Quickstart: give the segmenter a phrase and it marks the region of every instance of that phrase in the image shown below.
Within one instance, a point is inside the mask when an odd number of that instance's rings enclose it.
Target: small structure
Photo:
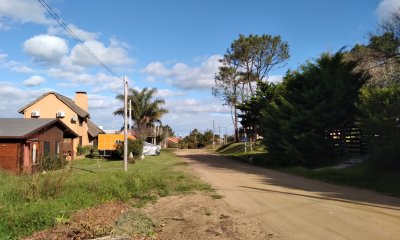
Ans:
[[[48,119],[44,118],[40,119],[28,119],[4,118],[0,120],[0,168],[8,170],[15,173],[20,173],[24,172],[29,173],[34,172],[36,167],[40,162],[41,158],[46,155],[53,157],[60,157],[68,160],[72,160],[74,138],[79,137],[76,133],[61,121],[55,118]]]
[[[179,148],[179,144],[182,139],[177,137],[169,137],[164,140],[163,141],[161,145],[164,148]]]
[[[72,155],[76,157],[76,150],[78,146],[93,145],[97,144],[97,135],[104,132],[99,127],[90,120],[90,115],[88,111],[88,98],[86,92],[80,91],[76,92],[74,100],[55,92],[47,92],[17,111],[22,114],[23,114],[24,118],[30,119],[31,118],[37,119],[46,118],[57,118],[71,129],[78,135],[76,139],[74,139]]]
[[[106,157],[110,157],[116,149],[118,144],[123,142],[124,140],[124,134],[122,133],[111,133],[107,134],[98,134],[98,151],[100,156]],[[132,133],[128,133],[128,138],[133,140],[137,139],[135,135]]]

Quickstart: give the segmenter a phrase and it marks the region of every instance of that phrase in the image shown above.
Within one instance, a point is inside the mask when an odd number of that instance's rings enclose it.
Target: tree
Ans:
[[[400,72],[397,70],[400,69],[400,8],[394,12],[387,18],[381,21],[378,27],[378,32],[370,34],[368,43],[364,45],[358,44],[347,54],[347,58],[353,61],[357,61],[358,63],[357,71],[363,71],[368,73],[371,77],[366,84],[372,87],[387,87],[391,85],[400,83]]]
[[[189,135],[184,138],[184,143],[185,141],[188,145],[188,148],[191,149],[195,149],[202,146],[201,145],[200,143],[201,143],[203,136],[203,134],[196,129],[195,129],[191,131]]]
[[[374,167],[379,167],[386,171],[400,171],[400,89],[400,85],[393,85],[393,86],[381,88],[363,88],[360,97],[360,101],[357,106],[360,113],[360,126],[367,137],[367,142],[370,154],[370,160],[373,164]]]
[[[161,117],[169,111],[161,106],[165,104],[165,100],[158,98],[154,99],[157,89],[155,88],[150,89],[146,88],[140,91],[139,91],[130,87],[128,97],[128,101],[130,100],[132,104],[132,119],[134,122],[134,128],[140,140],[145,140],[148,134],[148,127],[152,125],[156,122],[161,123]],[[124,108],[118,108],[114,113],[114,115],[124,115]],[[124,94],[118,94],[115,98],[123,102],[124,100]]]
[[[310,62],[302,66],[299,71],[287,72],[281,87],[273,100],[266,104],[262,111],[262,118],[261,122],[263,137],[269,153],[273,158],[280,159],[282,164],[289,164],[311,166],[319,165],[323,159],[334,155],[333,146],[326,138],[327,134],[354,120],[356,111],[355,103],[357,99],[360,88],[368,77],[363,74],[354,70],[356,63],[343,60],[343,54],[339,52],[333,55],[325,53],[314,63]]]
[[[240,122],[242,126],[250,136],[257,134],[259,134],[261,118],[261,111],[265,105],[273,100],[275,96],[275,93],[280,85],[277,85],[273,83],[263,82],[259,84],[258,89],[254,95],[249,99],[245,101],[237,107],[241,113],[237,116],[242,119]]]
[[[289,58],[288,43],[282,42],[280,36],[262,35],[248,35],[250,36],[239,35],[239,38],[232,43],[230,48],[221,60],[222,65],[219,69],[219,73],[215,76],[215,86],[212,90],[213,95],[222,99],[226,105],[231,107],[232,116],[235,132],[235,141],[238,141],[238,115],[237,106],[250,98],[258,88],[259,83],[266,81],[269,72],[283,63]]]

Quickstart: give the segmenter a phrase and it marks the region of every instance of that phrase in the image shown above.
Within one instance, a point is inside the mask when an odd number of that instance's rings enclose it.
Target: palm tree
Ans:
[[[160,118],[169,111],[161,106],[165,104],[165,101],[162,99],[154,99],[157,89],[155,88],[150,89],[146,88],[140,91],[130,88],[128,94],[128,101],[130,100],[132,104],[132,119],[134,123],[134,127],[139,138],[143,140],[147,137],[148,128],[154,125],[154,123],[161,123]],[[114,113],[114,115],[124,115],[124,107],[117,109]],[[115,98],[123,102],[124,100],[124,94],[118,94]]]

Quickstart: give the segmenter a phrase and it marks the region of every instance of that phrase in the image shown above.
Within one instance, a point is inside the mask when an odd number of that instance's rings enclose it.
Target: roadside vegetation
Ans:
[[[17,176],[4,172],[0,172],[0,239],[17,239],[39,230],[47,228],[66,221],[75,211],[111,201],[127,202],[133,206],[139,207],[150,201],[154,201],[159,197],[180,193],[186,193],[199,190],[209,190],[210,188],[207,184],[200,182],[197,178],[176,170],[175,166],[181,161],[169,151],[163,151],[160,156],[153,157],[149,156],[133,165],[129,165],[128,174],[122,171],[123,163],[119,161],[95,160],[91,159],[77,160],[68,168],[55,171],[50,171],[44,174],[26,175]]]
[[[224,155],[258,165],[265,166],[308,177],[336,183],[368,188],[393,195],[400,196],[400,81],[400,8],[378,23],[377,31],[369,34],[366,44],[355,44],[352,48],[344,47],[335,53],[321,53],[319,57],[301,64],[296,70],[288,70],[281,82],[269,82],[267,74],[276,59],[279,64],[284,63],[289,57],[289,47],[280,38],[254,35],[245,36],[241,35],[233,42],[221,61],[223,65],[216,76],[213,94],[223,99],[227,105],[232,107],[233,124],[240,120],[242,129],[235,128],[235,142],[216,151]],[[238,143],[239,139],[256,139],[258,135],[262,137],[263,152],[254,150],[244,154],[243,143]],[[357,155],[364,159],[362,163],[343,169],[331,168],[342,161],[350,159]],[[275,46],[283,55],[271,56],[268,46]]]
[[[305,177],[341,185],[352,186],[368,189],[387,194],[388,195],[400,197],[400,176],[397,172],[382,170],[381,168],[377,167],[375,162],[370,159],[346,168],[334,168],[337,164],[347,159],[345,158],[341,158],[334,162],[331,162],[330,166],[326,166],[322,168],[311,168],[300,166],[292,166],[282,165],[281,162],[277,161],[268,154],[265,148],[260,142],[254,143],[253,150],[249,150],[249,143],[245,154],[245,144],[242,142],[236,143],[232,142],[222,146],[216,150],[218,154],[243,162],[276,170]]]

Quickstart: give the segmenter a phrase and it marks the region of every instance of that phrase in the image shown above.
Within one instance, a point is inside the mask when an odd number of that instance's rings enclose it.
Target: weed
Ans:
[[[0,171],[0,239],[17,239],[43,229],[53,226],[57,223],[67,221],[71,214],[77,210],[93,206],[113,200],[129,202],[139,207],[150,201],[154,201],[161,196],[165,196],[175,193],[185,193],[198,190],[210,190],[210,185],[201,182],[198,178],[174,170],[174,166],[181,161],[169,151],[163,151],[160,156],[150,156],[134,165],[130,165],[127,173],[123,171],[123,163],[119,161],[113,161],[85,159],[75,161],[69,169],[49,171],[45,174],[26,175],[16,176]]]

